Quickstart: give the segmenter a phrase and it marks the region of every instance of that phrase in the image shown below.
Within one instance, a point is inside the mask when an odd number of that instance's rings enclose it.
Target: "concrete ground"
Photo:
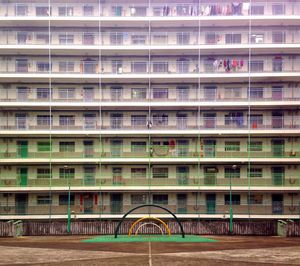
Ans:
[[[50,237],[21,237],[16,239],[12,238],[0,238],[0,265],[55,265],[59,266],[64,265],[69,266],[86,265],[90,266],[97,265],[133,265],[137,266],[142,265],[170,265],[174,266],[181,265],[201,265],[208,266],[230,264],[230,266],[245,265],[300,265],[300,238],[260,237],[250,237],[206,236],[218,240],[218,243],[157,243],[153,242],[137,243],[84,243],[80,241],[83,239],[92,238],[88,236],[81,237],[77,236],[52,236]]]

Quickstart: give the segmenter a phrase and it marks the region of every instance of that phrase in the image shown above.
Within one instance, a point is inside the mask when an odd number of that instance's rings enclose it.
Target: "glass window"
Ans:
[[[247,198],[248,204],[258,205],[263,204],[263,195],[261,194],[252,194]]]
[[[84,16],[93,16],[94,9],[93,6],[88,5],[84,5],[83,8],[83,12]]]
[[[147,62],[132,62],[131,65],[131,71],[135,73],[146,73],[147,71]]]
[[[40,72],[48,72],[50,69],[50,63],[48,62],[37,62],[36,67],[37,65],[37,71]]]
[[[132,35],[132,44],[135,45],[141,45],[146,44],[146,35],[143,35],[140,34],[136,35]]]
[[[167,205],[168,203],[168,195],[166,194],[155,194],[157,195],[153,195],[153,204],[163,205]]]
[[[40,142],[41,141],[37,142],[37,151],[40,152],[50,152],[51,150],[51,145],[49,141],[44,141]]]
[[[70,7],[64,6],[62,7],[58,7],[58,12],[59,16],[73,16],[73,7]]]
[[[49,99],[50,97],[49,98],[50,94],[50,89],[48,88],[37,88],[37,99]]]
[[[236,98],[240,98],[242,97],[241,88],[225,88],[225,98],[227,99]]]
[[[285,32],[281,31],[274,31],[276,32],[272,32],[272,42],[275,43],[285,43]]]
[[[225,151],[240,151],[240,142],[238,141],[225,141]]]
[[[50,168],[38,168],[37,171],[37,178],[40,179],[47,179],[53,177],[51,176],[51,172]]]
[[[263,146],[262,141],[251,141],[249,142],[248,143],[248,151],[261,151],[263,150]]]
[[[262,5],[258,5],[252,4],[250,8],[250,11],[252,15],[264,15],[264,6]]]
[[[59,142],[59,151],[62,152],[75,152],[75,142]]]
[[[74,35],[68,34],[62,34],[60,35],[59,36],[59,44],[73,44],[74,42]]]
[[[166,167],[153,167],[152,171],[153,175],[153,178],[168,178],[168,168]]]
[[[52,123],[52,116],[48,115],[37,115],[37,125],[40,126],[50,126]]]
[[[137,141],[133,141],[132,143],[131,141],[131,152],[146,152],[146,142]]]
[[[264,34],[262,33],[252,33],[251,36],[251,43],[256,44],[264,43]]]
[[[145,194],[135,194],[131,195],[131,204],[138,204],[138,205],[142,204],[146,204],[147,200],[147,195]]]
[[[62,99],[74,99],[75,97],[75,88],[60,88],[59,91],[59,98]]]
[[[59,72],[66,72],[71,73],[69,72],[74,72],[74,68],[75,64],[74,62],[59,62]]]
[[[61,116],[63,115],[59,116],[59,125],[62,126],[74,126],[75,124],[75,117],[76,116],[72,115]]]
[[[146,168],[131,168],[131,178],[146,178],[146,172],[147,174]]]
[[[73,178],[74,180],[75,174],[75,168],[60,168],[59,171],[59,178],[64,178],[68,179],[69,178]]]
[[[50,9],[50,13],[49,10],[48,6],[37,6],[36,9],[36,15],[39,16],[47,16],[51,15],[51,7]]]
[[[44,196],[40,195],[42,196],[37,196],[37,205],[48,205],[52,204],[52,198],[48,195],[42,195]]]
[[[160,45],[169,43],[168,42],[168,35],[165,33],[158,33],[160,34],[155,33],[154,35],[153,33],[153,44]]]
[[[253,72],[263,72],[264,66],[264,61],[262,60],[251,60],[250,63],[250,70]]]
[[[131,125],[134,126],[146,126],[147,122],[147,116],[145,115],[132,115],[131,118]]]
[[[167,73],[168,71],[168,62],[153,62],[153,72],[156,73]]]
[[[168,88],[153,88],[153,99],[168,99],[168,90],[169,92]]]
[[[59,205],[68,205],[69,197],[69,195],[67,194],[63,195],[59,195]],[[75,201],[75,197],[74,194],[70,194],[70,205],[74,205]]]
[[[147,95],[147,93],[146,88],[132,88],[131,91],[131,98],[134,99],[146,99]]]
[[[28,6],[23,4],[16,4],[15,7],[15,12],[16,16],[27,16],[28,14]]]
[[[256,128],[255,127],[263,125],[263,115],[259,114],[251,114],[250,117],[250,124],[252,128]]]
[[[275,15],[284,15],[285,13],[285,5],[280,3],[275,3],[277,4],[273,4],[272,7],[272,14]]]
[[[262,168],[250,167],[252,168],[248,169],[248,176],[252,178],[262,178],[263,176],[263,170]]]
[[[263,96],[264,92],[264,89],[260,87],[255,88],[255,87],[251,88],[250,89],[250,99],[261,99],[262,101],[264,94]]]
[[[36,36],[36,41],[39,43],[48,44],[49,42],[49,34],[47,33],[37,33]]]
[[[239,33],[229,33],[231,34],[226,34],[225,36],[225,40],[226,44],[240,44],[241,42],[241,34]]]
[[[240,205],[240,195],[234,194],[232,196],[232,205]],[[230,205],[230,196],[231,195],[228,194],[224,195],[225,205]]]
[[[181,32],[177,33],[177,44],[182,45],[186,45],[190,44],[190,33],[188,32]]]
[[[225,173],[225,178],[240,178],[240,168],[238,168],[238,167],[234,169],[231,167],[225,167],[224,171]]]
[[[164,114],[158,113],[160,114],[153,114],[153,125],[158,126],[167,126],[168,124],[168,114]]]

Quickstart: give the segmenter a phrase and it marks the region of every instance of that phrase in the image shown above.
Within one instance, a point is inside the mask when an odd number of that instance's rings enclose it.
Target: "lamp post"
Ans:
[[[69,173],[67,173],[68,183],[68,200],[67,217],[67,233],[70,234],[71,228],[70,229],[71,225],[71,210],[70,201],[71,197],[70,186],[70,177]],[[66,170],[67,172],[68,167],[66,164],[64,167],[64,175],[66,175]]]
[[[229,181],[230,187],[230,220],[229,229],[231,235],[233,232],[233,217],[232,200],[232,174],[234,174],[234,171],[237,167],[237,165],[232,165],[232,171],[230,173],[229,179],[230,183]]]

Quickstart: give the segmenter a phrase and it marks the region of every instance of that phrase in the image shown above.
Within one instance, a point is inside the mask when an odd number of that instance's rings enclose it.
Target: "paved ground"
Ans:
[[[260,237],[226,237],[216,236],[210,237],[219,241],[215,243],[116,243],[83,243],[79,241],[91,237],[80,237],[72,236],[70,237],[22,237],[17,239],[11,238],[0,238],[0,265],[46,265],[69,266],[86,265],[90,266],[97,265],[133,265],[137,266],[142,265],[170,265],[174,266],[181,265],[201,265],[208,266],[230,264],[230,266],[245,265],[300,265],[300,238]]]

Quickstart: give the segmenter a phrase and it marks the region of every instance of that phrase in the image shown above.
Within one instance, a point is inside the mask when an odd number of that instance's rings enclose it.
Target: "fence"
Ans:
[[[215,235],[229,235],[229,221],[181,221],[186,234]],[[233,235],[239,235],[273,236],[277,234],[276,221],[263,221],[255,222],[242,221],[233,223]],[[113,234],[118,222],[119,221],[95,221],[89,222],[81,221],[77,221],[71,223],[71,235],[94,235]],[[23,222],[23,235],[34,236],[67,235],[67,223],[59,221],[57,222]],[[4,223],[0,223],[0,236],[5,237],[14,235],[14,229],[11,223]],[[300,236],[300,223],[294,222],[288,229],[288,236]],[[166,222],[171,230],[172,234],[180,234],[180,229],[177,223],[173,221],[168,221]],[[127,234],[131,225],[134,221],[128,220],[121,224],[120,234]],[[141,234],[157,234],[158,232],[152,228],[152,229],[143,226],[139,232]]]

